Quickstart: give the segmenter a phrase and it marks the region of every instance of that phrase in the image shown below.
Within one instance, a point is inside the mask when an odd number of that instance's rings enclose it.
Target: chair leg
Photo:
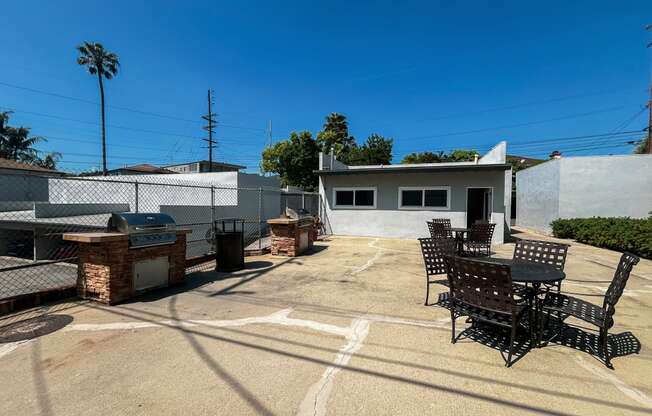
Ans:
[[[455,308],[451,307],[451,320],[452,328],[451,343],[455,344],[456,343],[455,332],[455,316],[454,309]]]
[[[429,294],[429,289],[430,283],[427,279],[426,288],[426,296],[424,305],[427,306],[428,306]]]
[[[516,332],[517,323],[515,319],[513,317],[512,319],[512,324],[510,338],[510,342],[508,356],[506,366],[511,368],[512,362],[511,360],[513,355],[514,349],[514,344]]]
[[[605,329],[601,329],[600,332],[600,342],[601,340],[603,355],[604,353],[605,364],[608,368],[612,369],[614,368],[612,364],[611,363],[608,348],[608,331]]]

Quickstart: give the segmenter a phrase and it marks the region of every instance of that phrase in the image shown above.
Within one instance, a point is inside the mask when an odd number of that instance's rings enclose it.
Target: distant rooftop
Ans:
[[[212,161],[213,168],[218,168],[222,170],[231,170],[236,171],[242,169],[246,169],[246,166],[245,166],[223,162]],[[196,160],[198,161],[193,161],[163,166],[165,168],[174,168],[178,167],[191,165],[195,164],[199,164],[203,166],[209,166],[210,161],[206,160]]]
[[[19,171],[29,171],[37,173],[47,173],[60,175],[64,175],[66,173],[55,170],[49,169],[34,165],[20,162],[8,159],[0,158],[0,170],[5,169]]]
[[[139,165],[127,166],[109,170],[109,174],[129,174],[133,173],[154,174],[176,174],[176,172],[149,164],[137,164]]]

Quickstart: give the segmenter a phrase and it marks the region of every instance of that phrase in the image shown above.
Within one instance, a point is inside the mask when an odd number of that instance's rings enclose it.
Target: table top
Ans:
[[[449,229],[454,232],[467,232],[471,230],[469,228],[457,227],[453,227]]]
[[[566,276],[564,272],[557,269],[550,265],[540,263],[516,262],[512,259],[496,258],[479,258],[476,260],[509,265],[511,270],[512,281],[522,283],[551,283],[564,280]]]

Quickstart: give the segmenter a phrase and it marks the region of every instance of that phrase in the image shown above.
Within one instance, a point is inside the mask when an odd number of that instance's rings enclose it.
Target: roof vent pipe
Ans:
[[[331,147],[330,152],[330,169],[333,169],[334,159],[334,147]]]
[[[479,160],[479,156],[476,152],[474,155],[474,163],[477,164],[478,164]]]

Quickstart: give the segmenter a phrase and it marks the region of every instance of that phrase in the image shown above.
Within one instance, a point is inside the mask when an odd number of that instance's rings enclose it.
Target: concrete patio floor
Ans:
[[[630,332],[643,344],[640,353],[614,359],[615,372],[608,369],[590,353],[559,345],[531,350],[511,368],[505,368],[499,350],[465,338],[451,345],[449,311],[435,306],[423,306],[425,291],[423,265],[417,241],[335,237],[318,244],[314,254],[291,259],[267,256],[247,257],[247,269],[233,274],[202,272],[191,274],[187,286],[157,292],[133,302],[111,307],[80,301],[66,302],[20,313],[0,319],[0,327],[41,316],[60,317],[66,326],[50,334],[28,340],[0,344],[0,415],[222,414],[227,415],[265,414],[270,415],[496,414],[501,415],[546,414],[561,415],[652,414],[652,310],[652,261],[642,260],[634,270],[617,310],[614,334]],[[562,290],[585,295],[587,300],[600,303],[620,254],[572,242]],[[497,256],[511,257],[513,243],[494,247]],[[434,286],[435,296],[447,288]],[[458,332],[467,325],[458,319]],[[517,237],[545,238],[521,233]]]

